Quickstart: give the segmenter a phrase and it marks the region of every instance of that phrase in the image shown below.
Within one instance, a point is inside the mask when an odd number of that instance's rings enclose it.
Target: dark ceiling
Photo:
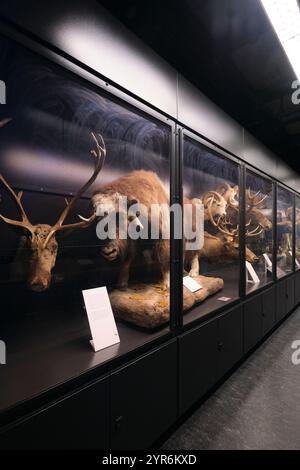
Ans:
[[[183,75],[253,134],[288,162],[291,166],[300,172],[300,105],[291,104],[292,82],[296,78],[290,65],[259,0],[98,0],[102,5]]]

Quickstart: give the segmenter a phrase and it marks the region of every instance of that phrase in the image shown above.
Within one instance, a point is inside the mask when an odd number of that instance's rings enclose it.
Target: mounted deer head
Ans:
[[[225,199],[218,192],[214,191],[209,191],[202,196],[202,202],[204,206],[204,216],[205,220],[214,221],[224,216],[225,216],[227,203]]]
[[[256,193],[251,192],[250,187],[246,191],[246,220],[252,220],[252,224],[260,226],[263,230],[272,230],[273,224],[269,219],[262,211],[265,205],[265,201],[268,196],[260,196],[260,190]]]
[[[102,168],[105,160],[106,152],[105,144],[101,135],[99,134],[100,144],[95,135],[91,133],[97,147],[90,152],[95,161],[95,170],[90,178],[70,201],[66,201],[66,206],[57,221],[53,226],[46,224],[40,224],[32,225],[28,218],[21,201],[22,195],[22,191],[16,194],[6,181],[2,175],[0,175],[0,180],[11,196],[19,209],[21,216],[21,220],[12,220],[0,214],[0,218],[7,224],[21,228],[26,232],[27,236],[26,244],[29,250],[28,285],[31,290],[38,292],[44,291],[49,288],[51,281],[51,273],[56,261],[58,246],[56,238],[56,234],[68,229],[85,228],[97,218],[94,212],[91,217],[86,219],[80,216],[81,221],[70,224],[64,224],[66,218],[75,205],[78,200],[92,184],[96,179]]]
[[[233,186],[233,187],[228,183],[225,182],[219,186],[218,191],[223,197],[226,201],[228,205],[235,208],[239,206],[239,200],[237,199],[239,192],[239,186],[237,185]]]
[[[237,258],[239,257],[239,224],[234,228],[230,229],[226,228],[233,225],[229,219],[226,217],[224,218],[220,218],[217,222],[213,221],[213,224],[218,230],[223,239],[224,247],[230,257]],[[257,237],[264,231],[259,225],[252,230],[249,229],[252,222],[251,220],[246,226],[245,238]],[[246,260],[252,263],[258,260],[258,257],[250,249],[246,247]]]

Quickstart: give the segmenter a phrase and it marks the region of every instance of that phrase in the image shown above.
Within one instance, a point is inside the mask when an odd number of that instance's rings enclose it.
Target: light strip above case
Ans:
[[[281,43],[295,72],[298,79],[300,80],[300,12],[299,5],[297,0],[260,0],[270,20]]]

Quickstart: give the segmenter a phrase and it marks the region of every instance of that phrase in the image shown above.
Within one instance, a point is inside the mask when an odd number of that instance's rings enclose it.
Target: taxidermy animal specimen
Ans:
[[[208,205],[208,213],[211,222],[218,231],[216,235],[212,235],[207,232],[204,232],[204,244],[203,248],[197,251],[185,251],[185,260],[190,268],[189,274],[192,276],[199,276],[199,259],[205,258],[210,262],[216,261],[220,262],[239,258],[239,226],[231,230],[227,229],[227,225],[233,225],[227,218],[219,218],[217,222],[213,219],[210,207]],[[246,248],[246,260],[253,263],[259,259],[257,257],[250,249]],[[262,231],[259,226],[252,230],[247,229],[246,233],[246,237],[254,237],[259,235]],[[185,203],[187,203],[187,198],[185,198]]]
[[[28,269],[28,275],[27,280],[29,288],[34,291],[39,292],[44,291],[49,288],[51,281],[51,273],[56,261],[58,247],[58,243],[56,239],[56,234],[68,229],[85,228],[95,220],[95,213],[88,219],[83,219],[79,222],[68,224],[64,224],[66,218],[75,205],[78,200],[92,184],[96,179],[103,166],[106,154],[106,150],[104,142],[99,134],[100,143],[92,132],[92,136],[95,142],[95,149],[90,152],[95,161],[95,166],[93,174],[87,182],[82,186],[74,197],[69,201],[66,200],[66,206],[59,217],[56,223],[52,226],[45,224],[31,224],[21,201],[23,192],[15,193],[3,176],[0,174],[0,180],[18,207],[21,216],[21,220],[13,220],[0,214],[0,218],[6,223],[12,226],[18,227],[24,230],[26,234],[26,246],[29,250]]]
[[[239,187],[236,185],[232,187],[229,183],[224,182],[223,184],[219,186],[217,192],[220,193],[225,200],[227,204],[228,205],[232,207],[238,207],[239,205],[239,200],[237,199],[239,192]]]
[[[268,196],[260,196],[260,190],[256,193],[252,192],[249,188],[246,191],[246,223],[250,230],[250,231],[258,226],[267,231],[272,229],[273,224],[272,223],[267,216],[264,215],[262,211],[264,208],[264,202]],[[239,217],[238,207],[229,203],[227,210],[227,216],[231,221],[233,225],[237,225]]]
[[[141,219],[146,218],[148,228],[151,227],[151,211],[153,206],[162,205],[169,207],[169,198],[162,183],[159,178],[154,172],[141,170],[137,170],[132,172],[98,188],[94,193],[92,200],[92,204],[94,209],[97,214],[100,212],[107,216],[111,213],[115,212],[119,220],[123,217],[127,218],[128,214],[127,208],[123,209],[127,212],[123,214],[119,213],[120,209],[119,204],[120,197],[127,197],[128,207],[137,204],[148,213],[140,213]],[[131,264],[138,253],[140,244],[140,240],[133,240],[129,237],[125,240],[120,239],[117,232],[116,238],[107,242],[101,252],[104,257],[110,261],[115,261],[121,259],[122,264],[120,269],[118,286],[122,288],[126,288],[128,284]],[[165,233],[164,229],[169,223],[165,213],[163,211],[156,214],[158,230],[158,240],[150,240],[153,259],[159,264],[162,276],[164,286],[169,287],[169,239],[162,239],[162,233]]]
[[[211,221],[212,217],[215,221],[221,217],[226,215],[227,202],[222,195],[215,191],[209,191],[203,195],[201,199],[204,206],[204,221]]]
[[[271,230],[273,225],[271,221],[263,214],[262,210],[264,207],[264,202],[268,195],[260,196],[260,190],[256,193],[251,192],[251,190],[247,188],[246,195],[246,221],[248,224],[251,219],[251,227],[259,225],[263,230]]]

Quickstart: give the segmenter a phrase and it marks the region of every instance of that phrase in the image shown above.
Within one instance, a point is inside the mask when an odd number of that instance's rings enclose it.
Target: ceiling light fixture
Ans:
[[[270,20],[281,43],[295,72],[298,79],[300,80],[300,10],[298,0],[260,0]]]

